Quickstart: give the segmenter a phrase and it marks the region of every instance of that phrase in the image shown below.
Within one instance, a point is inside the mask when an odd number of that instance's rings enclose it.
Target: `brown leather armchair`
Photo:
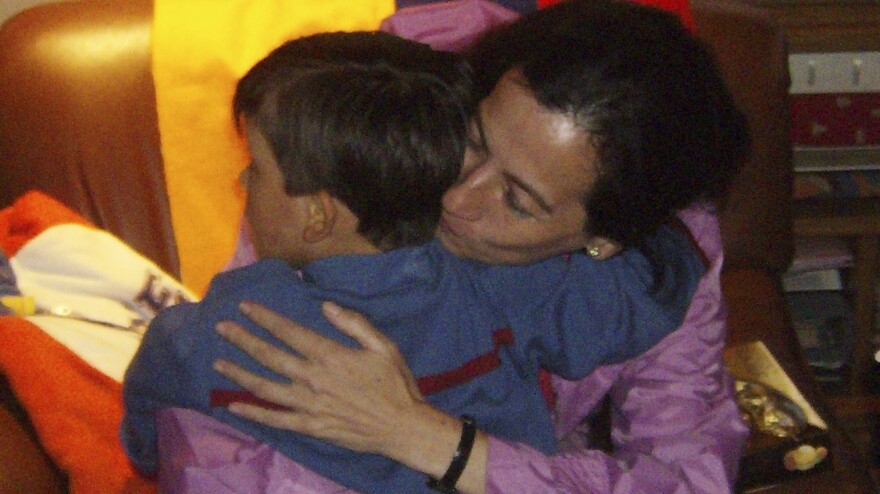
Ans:
[[[0,29],[0,207],[6,206],[28,189],[41,189],[75,209],[97,225],[111,231],[172,274],[180,274],[164,181],[150,60],[151,0],[80,0],[38,6],[13,18]],[[729,305],[730,342],[763,340],[831,425],[833,469],[785,484],[770,492],[875,492],[862,460],[857,457],[810,378],[790,324],[778,279],[792,258],[791,201],[792,174],[789,135],[787,52],[781,33],[766,14],[738,0],[692,0],[697,33],[712,46],[735,98],[747,114],[755,140],[752,155],[730,192],[722,212],[722,231],[727,261],[722,280]],[[9,387],[0,385],[0,492],[59,492],[65,489],[64,476],[44,453]],[[114,50],[81,52],[81,44],[98,37]]]

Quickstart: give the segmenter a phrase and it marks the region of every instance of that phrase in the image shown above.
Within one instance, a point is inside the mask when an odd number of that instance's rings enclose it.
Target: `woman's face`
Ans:
[[[522,264],[583,248],[588,238],[584,231],[586,216],[583,200],[595,179],[595,148],[590,144],[588,134],[576,126],[573,119],[565,114],[550,112],[539,104],[516,71],[510,71],[502,78],[488,97],[481,102],[474,130],[476,141],[486,144],[480,148],[473,146],[467,149],[459,181],[445,194],[438,237],[449,250],[460,256],[495,264]]]

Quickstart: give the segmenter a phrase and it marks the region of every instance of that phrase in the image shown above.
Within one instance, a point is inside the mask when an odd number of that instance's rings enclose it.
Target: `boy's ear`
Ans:
[[[305,224],[303,228],[303,241],[310,243],[314,243],[323,240],[332,234],[338,213],[337,208],[332,196],[325,190],[321,190],[315,193],[305,196]]]

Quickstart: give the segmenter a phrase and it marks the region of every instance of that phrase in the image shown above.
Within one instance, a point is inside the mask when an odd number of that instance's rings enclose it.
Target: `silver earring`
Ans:
[[[600,256],[600,251],[599,247],[595,246],[588,246],[586,250],[587,250],[588,256],[589,254],[592,258],[596,258]]]

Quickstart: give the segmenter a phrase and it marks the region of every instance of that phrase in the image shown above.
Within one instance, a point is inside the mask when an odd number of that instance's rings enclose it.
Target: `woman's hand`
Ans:
[[[291,430],[329,441],[349,449],[381,454],[396,443],[401,421],[409,414],[416,413],[423,401],[405,361],[394,343],[373,328],[364,317],[328,302],[323,305],[325,316],[343,332],[358,341],[363,348],[351,348],[317,334],[259,305],[245,302],[240,309],[258,325],[264,328],[295,351],[295,355],[263,341],[234,323],[222,321],[217,328],[218,332],[263,365],[279,374],[290,378],[290,383],[277,382],[255,375],[230,362],[221,360],[215,363],[215,369],[261,399],[283,406],[285,410],[269,409],[250,404],[237,403],[230,405],[229,410],[238,415],[273,427]]]
[[[363,348],[351,348],[317,334],[259,305],[245,302],[240,308],[252,321],[268,331],[295,351],[295,355],[263,341],[233,322],[219,323],[216,331],[264,366],[290,379],[289,383],[276,382],[254,374],[228,361],[218,360],[213,368],[259,398],[283,406],[287,409],[270,409],[250,404],[234,403],[229,406],[230,412],[268,426],[290,430],[328,441],[348,449],[379,454],[437,478],[444,474],[461,435],[461,421],[434,408],[422,398],[411,372],[395,344],[377,330],[361,315],[326,301],[322,307],[325,317],[339,330],[355,339]],[[485,435],[478,433],[470,460],[458,484],[459,492],[476,494],[485,492],[485,482],[488,441]]]

